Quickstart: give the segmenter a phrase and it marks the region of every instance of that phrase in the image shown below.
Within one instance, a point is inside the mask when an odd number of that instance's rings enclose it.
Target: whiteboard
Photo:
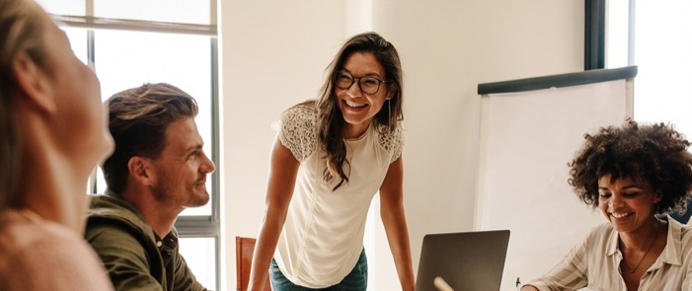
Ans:
[[[575,245],[581,242],[592,228],[607,221],[599,212],[581,202],[568,184],[569,169],[567,165],[574,157],[584,140],[584,133],[592,133],[602,126],[622,124],[631,109],[631,82],[623,79],[612,81],[575,86],[514,93],[492,94],[482,96],[481,144],[478,187],[476,205],[475,230],[509,229],[511,233],[501,290],[513,290],[517,276],[524,283],[549,271]]]

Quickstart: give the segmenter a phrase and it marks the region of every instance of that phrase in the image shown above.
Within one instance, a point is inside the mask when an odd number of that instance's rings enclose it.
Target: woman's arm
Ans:
[[[380,205],[381,216],[386,232],[388,240],[395,262],[402,289],[405,291],[413,291],[415,286],[415,282],[412,265],[409,237],[407,227],[403,202],[403,162],[401,157],[390,164],[387,174],[380,189]]]
[[[278,138],[274,141],[270,162],[270,171],[266,196],[266,209],[255,248],[251,270],[248,291],[262,291],[266,289],[269,265],[274,254],[274,251],[286,217],[289,204],[292,197],[298,170],[300,164],[288,148],[282,145]]]
[[[588,250],[594,246],[589,245],[589,238],[593,233],[581,243],[572,248],[558,264],[554,266],[551,270],[541,277],[529,282],[519,290],[523,291],[554,290],[578,290],[587,286],[589,281],[587,275],[588,267],[591,261],[587,256]],[[619,280],[619,278],[611,278],[611,280]],[[601,256],[606,256],[603,251]],[[598,260],[603,264],[604,260]],[[617,270],[613,273],[617,274]]]

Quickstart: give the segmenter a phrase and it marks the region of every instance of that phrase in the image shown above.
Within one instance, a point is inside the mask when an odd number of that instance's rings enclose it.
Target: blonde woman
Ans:
[[[100,85],[94,73],[74,56],[66,36],[37,4],[29,0],[1,0],[0,5],[0,132],[0,290],[112,290],[112,286],[97,256],[83,239],[86,182],[91,171],[112,149],[112,140],[107,130],[105,114],[100,96]]]

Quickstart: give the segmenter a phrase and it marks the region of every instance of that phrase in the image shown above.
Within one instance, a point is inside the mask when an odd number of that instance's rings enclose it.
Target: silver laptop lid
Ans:
[[[429,234],[424,237],[416,282],[416,291],[438,291],[432,282],[438,276],[445,280],[454,291],[496,291],[500,289],[501,282],[510,233],[509,229],[508,230],[483,231],[456,233]]]

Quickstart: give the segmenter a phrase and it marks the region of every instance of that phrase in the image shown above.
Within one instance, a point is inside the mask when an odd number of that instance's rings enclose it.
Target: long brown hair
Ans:
[[[324,179],[328,181],[337,176],[341,178],[340,182],[332,190],[339,188],[344,182],[348,182],[350,171],[350,165],[346,157],[346,147],[343,139],[344,119],[338,107],[334,84],[337,72],[342,69],[345,61],[352,54],[358,52],[372,53],[384,70],[385,78],[388,90],[393,90],[394,94],[374,117],[373,122],[377,130],[393,131],[403,119],[402,104],[402,96],[403,88],[401,64],[398,53],[392,44],[376,33],[370,32],[356,35],[346,41],[327,68],[327,77],[322,87],[320,96],[316,103],[318,110],[318,131],[320,149],[325,153],[327,166],[324,173]]]
[[[13,70],[13,63],[18,54],[24,53],[41,69],[49,73],[47,55],[43,38],[45,23],[49,20],[40,7],[31,1],[17,0],[1,0],[0,5],[0,153],[0,210],[17,203],[18,195],[17,185],[19,181],[23,166],[22,155],[23,142],[19,128],[19,122],[16,112],[16,95],[21,93]]]

